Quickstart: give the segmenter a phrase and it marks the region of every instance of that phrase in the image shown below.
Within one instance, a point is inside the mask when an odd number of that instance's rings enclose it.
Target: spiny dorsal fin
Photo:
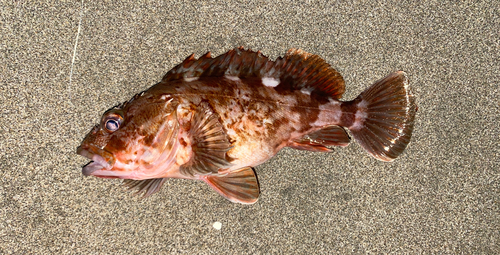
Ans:
[[[246,204],[251,204],[255,203],[258,199],[260,191],[258,180],[254,170],[250,167],[246,167],[235,171],[228,174],[224,176],[217,176],[215,175],[203,176],[202,179],[204,181],[211,187],[221,195],[232,202]]]
[[[281,90],[298,90],[305,89],[323,96],[328,96],[339,100],[345,89],[344,81],[341,75],[320,57],[303,51],[298,49],[290,49],[285,56],[272,61],[258,51],[245,50],[241,47],[229,51],[215,58],[211,58],[210,52],[197,59],[192,55],[187,58],[180,64],[168,72],[162,79],[162,82],[184,78],[201,77],[220,77],[224,75],[236,76],[242,78],[254,77],[259,78],[271,78],[279,80],[280,84],[274,89]]]
[[[193,154],[190,160],[179,168],[182,174],[190,176],[199,175],[204,175],[212,173],[217,173],[220,168],[224,168],[230,166],[230,164],[226,158],[226,153],[231,147],[231,145],[221,123],[217,114],[212,109],[208,102],[204,101],[198,105],[197,110],[193,115],[189,132]]]
[[[168,178],[157,178],[157,179],[135,180],[129,180],[131,179],[124,180],[122,184],[128,188],[128,190],[132,190],[132,189],[136,188],[139,190],[133,195],[141,194],[139,193],[145,192],[143,196],[143,198],[145,198],[159,191],[166,180]]]

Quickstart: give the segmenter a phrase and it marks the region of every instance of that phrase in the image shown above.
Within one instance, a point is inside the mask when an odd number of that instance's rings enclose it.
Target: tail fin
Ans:
[[[390,74],[384,78],[376,82],[358,96],[355,100],[342,103],[343,114],[343,118],[356,141],[369,153],[374,157],[383,161],[391,161],[398,157],[404,150],[410,141],[413,129],[415,115],[418,108],[415,102],[415,98],[411,93],[406,75],[403,71],[399,71]]]

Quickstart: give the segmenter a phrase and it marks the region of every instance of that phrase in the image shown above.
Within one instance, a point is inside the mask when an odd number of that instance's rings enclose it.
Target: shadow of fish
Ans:
[[[352,101],[338,101],[345,89],[343,77],[321,58],[297,49],[290,49],[285,56],[272,61],[258,52],[236,48],[214,59],[208,53],[198,59],[192,55],[167,73],[159,83],[135,96],[131,100],[104,112],[100,123],[91,130],[77,149],[77,153],[93,160],[81,170],[85,176],[126,179],[123,183],[130,188],[138,188],[138,192],[148,196],[158,191],[167,178],[178,178],[202,180],[224,197],[233,202],[248,204],[256,202],[260,193],[258,180],[253,168],[271,158],[281,149],[288,146],[296,149],[323,152],[331,151],[328,146],[347,146],[350,141],[346,128],[361,146],[375,158],[384,161],[392,161],[402,153],[410,141],[417,107],[404,71],[395,72],[376,82]]]

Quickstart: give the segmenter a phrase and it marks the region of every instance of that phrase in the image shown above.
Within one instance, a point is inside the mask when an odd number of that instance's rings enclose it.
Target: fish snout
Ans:
[[[82,168],[82,174],[86,176],[90,176],[94,172],[98,170],[110,170],[114,164],[115,160],[113,154],[103,149],[98,148],[93,146],[82,146],[77,147],[77,154],[78,154],[92,160],[91,162],[90,162]]]

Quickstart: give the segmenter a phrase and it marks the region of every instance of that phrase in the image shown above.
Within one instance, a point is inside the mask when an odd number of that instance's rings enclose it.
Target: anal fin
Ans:
[[[331,125],[333,126],[328,126],[312,133],[306,135],[299,139],[291,141],[291,142],[288,146],[295,149],[312,151],[317,152],[329,152],[332,150],[325,146],[340,146],[344,147],[348,145],[350,141],[350,138],[346,132],[344,128],[336,125]]]
[[[212,175],[201,176],[201,179],[207,183],[211,187],[221,195],[232,202],[244,204],[251,204],[255,203],[258,199],[260,191],[258,180],[254,170],[250,167],[246,167],[235,171],[228,174],[224,176],[220,176]]]
[[[296,142],[298,141],[293,141],[287,146],[294,149],[311,151],[314,152],[331,152],[332,150],[323,145],[314,143],[307,141],[302,141]]]

